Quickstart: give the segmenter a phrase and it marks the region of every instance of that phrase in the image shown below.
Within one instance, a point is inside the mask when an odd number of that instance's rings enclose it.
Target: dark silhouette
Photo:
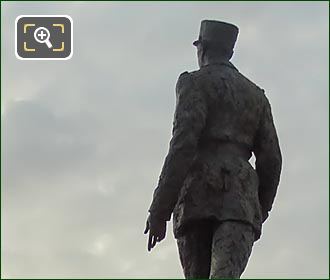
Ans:
[[[254,242],[260,238],[262,224],[267,218],[275,197],[279,181],[282,161],[280,149],[269,102],[262,89],[242,75],[229,60],[232,56],[239,29],[232,24],[204,19],[201,24],[199,39],[193,43],[197,48],[198,61],[200,69],[190,73],[186,72],[181,74],[176,85],[176,94],[177,100],[173,126],[173,135],[170,145],[149,212],[145,233],[149,232],[148,251],[165,237],[166,225],[173,211],[174,236],[177,240],[180,257],[186,278],[239,278],[246,267]],[[255,170],[248,161],[254,152],[256,159]]]

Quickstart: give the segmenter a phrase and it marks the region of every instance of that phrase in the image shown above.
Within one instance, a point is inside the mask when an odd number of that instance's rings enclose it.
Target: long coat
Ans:
[[[262,224],[272,207],[279,182],[282,160],[278,139],[274,125],[270,105],[264,91],[245,77],[229,62],[223,62],[206,66],[197,71],[181,73],[176,86],[176,107],[174,116],[172,136],[168,154],[165,160],[149,212],[158,219],[169,220],[173,212],[173,218],[174,234],[176,238],[185,233],[191,223],[201,219],[214,219],[219,221],[234,220],[251,224],[255,231],[255,240],[260,237]],[[244,158],[218,148],[229,144],[243,148],[248,152],[249,156]],[[256,158],[256,165],[255,169],[249,164],[248,159],[253,152]]]

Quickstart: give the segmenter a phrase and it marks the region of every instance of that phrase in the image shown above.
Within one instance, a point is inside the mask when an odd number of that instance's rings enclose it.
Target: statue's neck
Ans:
[[[205,57],[201,66],[202,67],[209,65],[215,64],[228,63],[229,63],[229,59],[224,57],[211,58]]]

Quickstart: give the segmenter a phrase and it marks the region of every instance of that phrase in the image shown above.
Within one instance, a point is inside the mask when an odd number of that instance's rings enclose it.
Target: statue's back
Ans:
[[[240,73],[232,64],[229,63],[225,64],[216,64],[205,67],[191,74],[196,77],[196,82],[201,90],[201,94],[205,94],[208,101],[208,117],[201,141],[208,141],[212,139],[222,141],[227,141],[242,144],[252,151],[256,133],[261,116],[262,110],[266,100],[262,89],[257,86]]]

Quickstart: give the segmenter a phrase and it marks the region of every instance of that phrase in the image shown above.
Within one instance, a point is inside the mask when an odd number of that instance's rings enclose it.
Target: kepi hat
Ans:
[[[224,22],[213,20],[203,20],[201,23],[199,36],[198,40],[194,41],[192,45],[196,46],[200,43],[205,43],[214,46],[221,47],[229,51],[233,50],[239,31],[238,27],[232,24]]]

